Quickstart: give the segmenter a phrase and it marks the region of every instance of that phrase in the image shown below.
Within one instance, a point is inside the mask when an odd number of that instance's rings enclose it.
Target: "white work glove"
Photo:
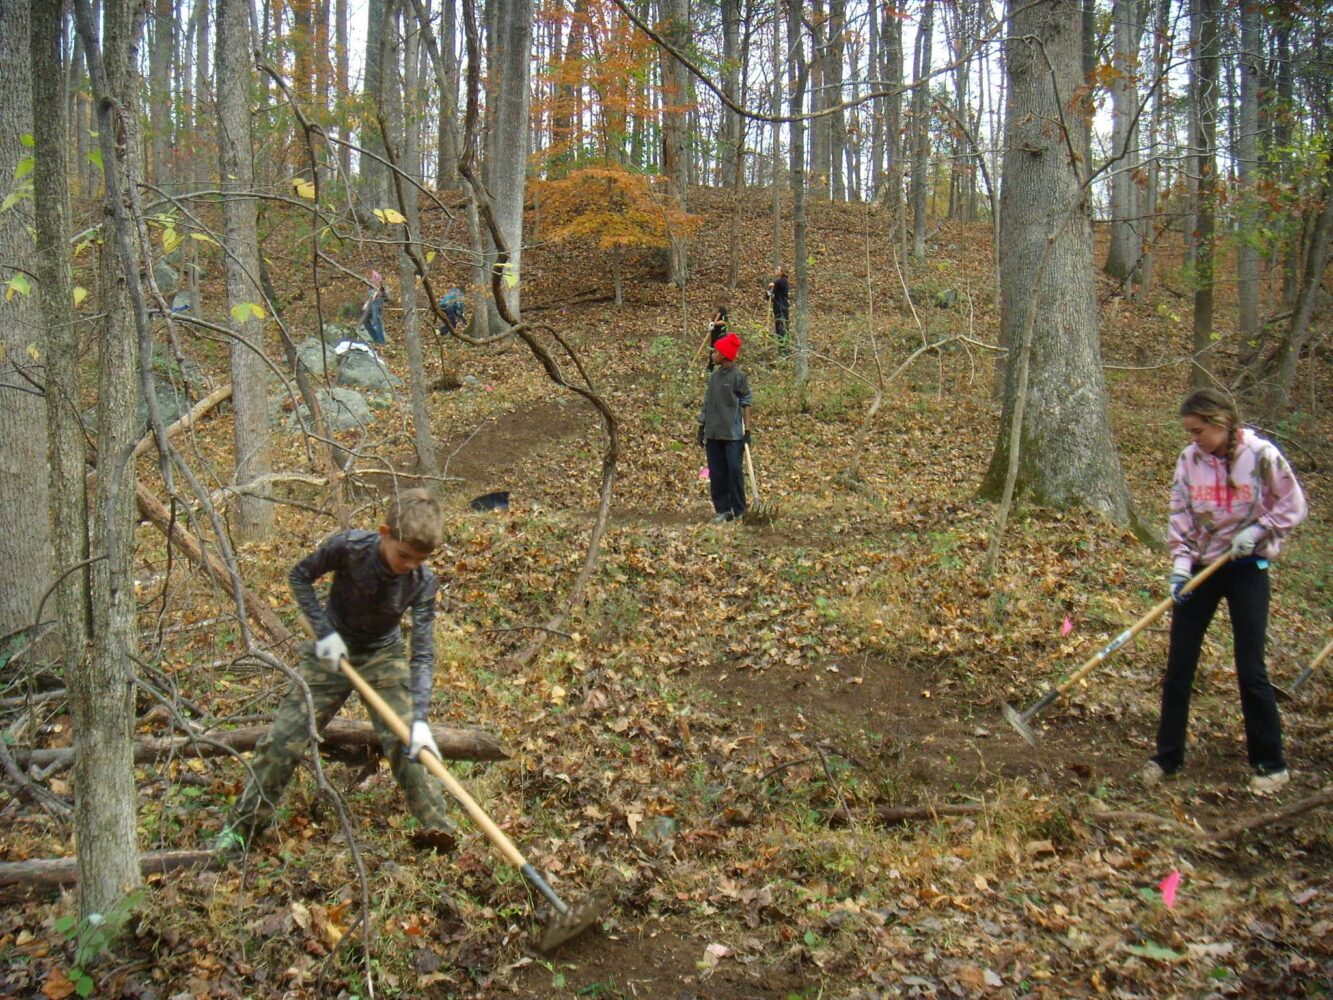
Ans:
[[[417,763],[420,754],[423,749],[428,749],[433,753],[437,760],[442,759],[437,745],[433,737],[429,724],[424,720],[415,720],[412,725],[410,733],[410,742],[408,750],[408,758]]]
[[[1258,524],[1252,524],[1237,533],[1233,539],[1230,550],[1230,554],[1233,559],[1245,558],[1251,555],[1257,545],[1263,538],[1265,534],[1265,528]]]
[[[341,669],[341,660],[348,656],[348,649],[340,634],[335,631],[316,641],[315,646],[315,652],[318,659],[330,670],[336,673]]]

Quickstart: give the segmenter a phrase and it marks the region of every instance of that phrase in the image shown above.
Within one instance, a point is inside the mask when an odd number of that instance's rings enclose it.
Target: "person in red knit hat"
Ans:
[[[714,343],[711,354],[714,366],[698,420],[697,443],[706,449],[712,503],[716,512],[712,522],[719,524],[742,517],[747,509],[743,471],[744,448],[749,442],[749,413],[752,397],[746,373],[735,363],[742,341],[733,333],[727,333]]]

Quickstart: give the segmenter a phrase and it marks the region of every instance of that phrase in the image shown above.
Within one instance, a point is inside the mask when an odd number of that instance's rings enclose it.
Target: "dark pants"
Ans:
[[[1265,666],[1265,644],[1270,595],[1268,572],[1253,559],[1224,566],[1197,589],[1193,597],[1173,609],[1168,660],[1163,686],[1162,703],[1155,760],[1168,774],[1183,765],[1192,685],[1205,633],[1221,601],[1225,598],[1230,612],[1236,672],[1239,684],[1250,765],[1260,774],[1285,769],[1280,718],[1275,697]]]
[[[743,463],[743,443],[739,440],[727,440],[707,439],[706,447],[711,497],[715,512],[721,514],[729,511],[737,518],[741,517],[746,509]]]
[[[785,353],[788,346],[788,327],[789,307],[785,303],[780,306],[775,304],[773,309],[775,338],[780,350]]]

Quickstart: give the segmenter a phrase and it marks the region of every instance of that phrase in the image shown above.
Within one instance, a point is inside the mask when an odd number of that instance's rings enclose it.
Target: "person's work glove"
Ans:
[[[1194,596],[1194,591],[1184,592],[1183,588],[1191,579],[1190,574],[1176,571],[1172,573],[1169,579],[1170,590],[1173,601],[1177,604],[1183,604]]]
[[[315,646],[315,652],[318,659],[331,671],[338,672],[341,667],[341,660],[348,655],[348,648],[339,633],[335,631],[316,641]]]
[[[425,720],[419,719],[413,722],[410,732],[410,742],[408,750],[408,758],[417,763],[420,754],[423,749],[429,750],[435,755],[436,759],[442,759],[429,725]]]
[[[702,423],[698,425],[696,437],[698,446],[704,447],[706,442],[704,425]]]
[[[748,446],[751,441],[751,434],[748,429],[743,432],[742,443]]]
[[[1233,539],[1230,550],[1230,554],[1233,559],[1245,558],[1253,554],[1255,547],[1264,538],[1265,530],[1260,524],[1253,524],[1239,531]]]

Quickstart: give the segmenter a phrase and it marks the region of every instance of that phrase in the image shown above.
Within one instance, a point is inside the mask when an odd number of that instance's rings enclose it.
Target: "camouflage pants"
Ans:
[[[234,810],[230,825],[247,839],[271,824],[273,811],[311,742],[307,700],[299,685],[292,684],[278,708],[272,727],[256,746],[251,778]],[[395,778],[404,792],[410,810],[426,831],[451,828],[442,785],[419,764],[408,759],[404,745],[372,710],[372,721]],[[400,717],[410,722],[412,713],[409,670],[402,643],[370,654],[350,654],[349,659],[360,675],[377,691]],[[353,690],[351,682],[340,672],[329,671],[315,656],[313,642],[303,643],[298,669],[308,685],[315,710],[316,729],[323,730]]]

